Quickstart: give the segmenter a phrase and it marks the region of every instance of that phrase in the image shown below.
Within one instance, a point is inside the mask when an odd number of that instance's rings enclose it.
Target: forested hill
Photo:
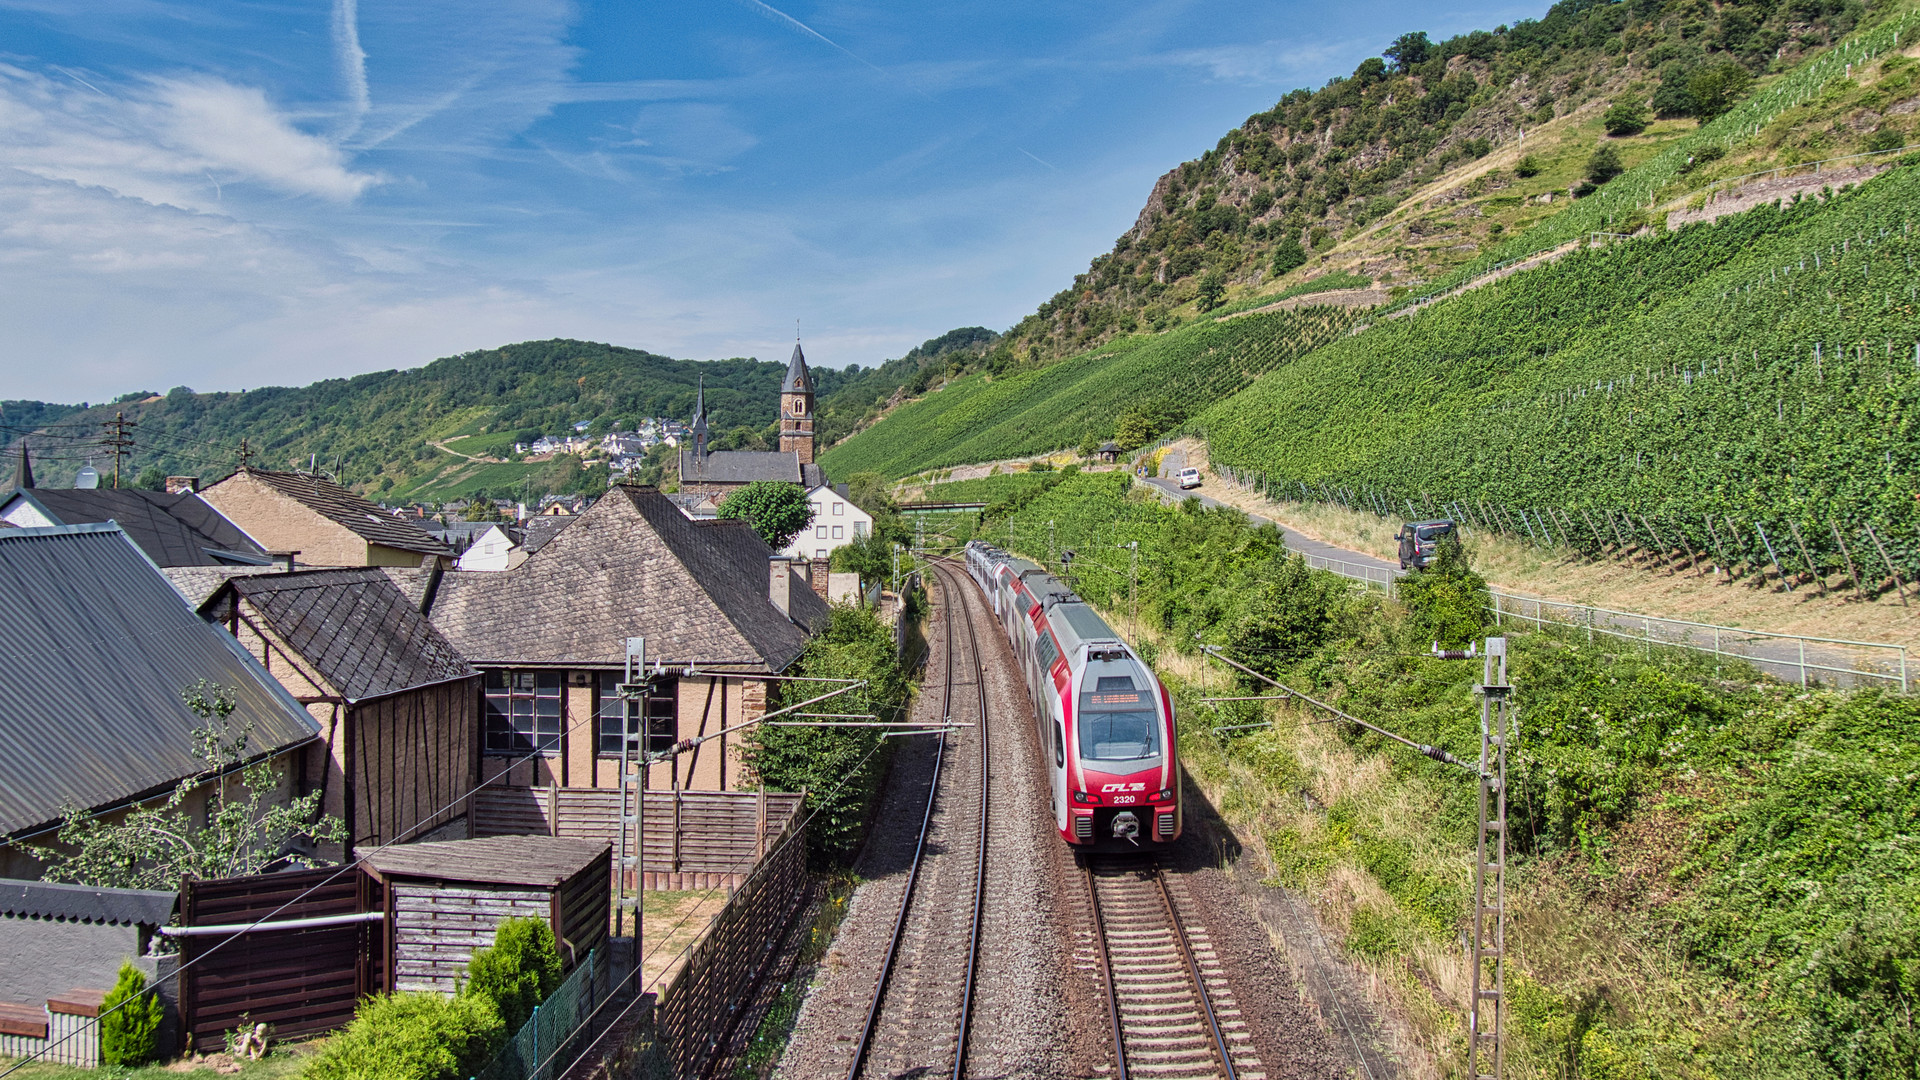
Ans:
[[[406,491],[465,459],[431,444],[445,441],[454,451],[479,457],[501,456],[514,441],[565,433],[584,420],[596,434],[652,416],[690,418],[698,380],[705,378],[707,405],[719,432],[734,439],[752,439],[777,418],[778,385],[786,363],[745,359],[694,362],[606,344],[560,339],[522,343],[445,358],[415,369],[381,371],[302,386],[200,394],[181,386],[164,393],[138,392],[90,409],[6,401],[5,441],[14,443],[28,428],[42,478],[62,483],[89,457],[100,467],[109,461],[98,449],[104,425],[119,410],[136,423],[130,474],[148,471],[217,476],[235,467],[242,438],[256,451],[255,462],[273,468],[317,464],[374,497]],[[867,372],[815,367],[819,394],[830,395]],[[520,488],[520,477],[501,474],[495,486]]]
[[[1559,209],[1597,144],[1614,146],[1629,167],[1678,135],[1729,110],[1757,83],[1794,67],[1858,27],[1876,23],[1902,4],[1838,0],[1756,0],[1715,4],[1699,0],[1561,0],[1544,17],[1431,42],[1423,32],[1381,36],[1382,53],[1317,90],[1296,89],[1221,138],[1216,147],[1159,178],[1134,226],[1072,282],[1008,332],[1007,359],[1032,364],[1068,355],[1132,331],[1165,328],[1187,314],[1244,296],[1277,292],[1334,269],[1391,287],[1431,282]],[[1864,150],[1878,132],[1871,123],[1793,132],[1792,161]],[[1464,169],[1486,190],[1445,191]],[[1558,188],[1558,201],[1542,205],[1539,196]]]

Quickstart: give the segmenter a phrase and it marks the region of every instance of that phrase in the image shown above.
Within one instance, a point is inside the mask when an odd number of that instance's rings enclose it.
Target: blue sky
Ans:
[[[576,336],[691,358],[785,355],[797,319],[818,364],[876,363],[957,325],[1004,328],[1034,308],[1131,225],[1155,178],[1294,86],[1319,86],[1412,28],[1443,36],[1541,14],[1545,3],[1258,3],[1223,0],[980,0],[960,5],[838,0],[569,3],[558,0],[324,0],[193,4],[156,0],[0,0],[0,397],[98,401],[134,389],[241,389],[418,365],[440,356],[532,338]]]

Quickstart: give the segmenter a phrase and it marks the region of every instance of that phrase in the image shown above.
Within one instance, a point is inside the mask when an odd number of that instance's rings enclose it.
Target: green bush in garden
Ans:
[[[464,992],[485,997],[492,1001],[509,1033],[517,1032],[538,1006],[559,987],[564,973],[551,926],[544,918],[510,917],[499,922],[492,947],[477,950],[469,962]]]
[[[151,1061],[155,1057],[157,1035],[164,1016],[164,1006],[157,994],[147,991],[145,975],[128,960],[119,967],[116,983],[103,999],[100,1026],[100,1051],[103,1064],[118,1067],[135,1067]]]
[[[467,992],[451,996],[429,991],[376,995],[363,1001],[349,1027],[329,1039],[304,1072],[305,1080],[465,1080],[490,1060],[509,1032],[491,998]]]

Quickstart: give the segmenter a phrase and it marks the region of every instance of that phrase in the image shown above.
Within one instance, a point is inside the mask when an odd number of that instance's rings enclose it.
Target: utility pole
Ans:
[[[1492,637],[1485,640],[1482,683],[1474,689],[1482,697],[1481,744],[1479,763],[1479,815],[1472,950],[1472,992],[1470,1000],[1469,1076],[1477,1080],[1498,1080],[1503,1076],[1505,1007],[1504,1000],[1505,921],[1504,892],[1507,820],[1506,805],[1506,753],[1510,731],[1511,686],[1507,682],[1506,637]]]
[[[618,689],[621,700],[620,731],[620,795],[616,833],[620,839],[619,866],[623,874],[630,864],[633,870],[633,897],[619,897],[621,918],[630,907],[633,912],[633,979],[638,987],[642,953],[643,919],[645,814],[644,805],[649,754],[647,708],[651,684],[646,674],[646,639],[642,637],[626,638],[624,679]],[[635,722],[636,702],[639,720],[637,736]],[[631,796],[632,814],[627,812]]]
[[[249,445],[248,439],[243,437],[240,444],[239,454],[240,466],[244,469],[248,467],[254,452]]]
[[[102,444],[113,457],[113,487],[117,489],[121,487],[121,467],[122,459],[128,456],[133,446],[131,430],[136,424],[125,419],[123,411],[117,411],[114,419],[106,423],[106,435]]]

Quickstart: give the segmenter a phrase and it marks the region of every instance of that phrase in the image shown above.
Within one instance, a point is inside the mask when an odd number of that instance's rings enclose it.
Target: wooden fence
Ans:
[[[738,887],[695,944],[683,968],[660,993],[655,1014],[657,1038],[666,1051],[678,1077],[705,1076],[720,1052],[733,1040],[738,1019],[751,1000],[755,988],[775,960],[795,914],[801,909],[809,888],[806,846],[797,817],[788,815],[779,833],[767,843],[767,855]]]
[[[227,1033],[246,1024],[270,1023],[280,1039],[326,1031],[349,1023],[359,998],[385,987],[383,922],[364,922],[350,925],[182,938],[180,1004],[183,1040],[189,1050],[221,1050]],[[183,882],[179,912],[183,928],[244,924],[269,917],[275,922],[381,911],[385,902],[381,885],[359,870],[331,867],[222,880]]]
[[[645,793],[643,887],[660,891],[741,885],[798,812],[803,795],[780,792],[684,791],[650,790]],[[487,786],[474,796],[470,818],[473,836],[540,834],[605,841],[621,852],[620,793],[614,789],[501,786]]]

